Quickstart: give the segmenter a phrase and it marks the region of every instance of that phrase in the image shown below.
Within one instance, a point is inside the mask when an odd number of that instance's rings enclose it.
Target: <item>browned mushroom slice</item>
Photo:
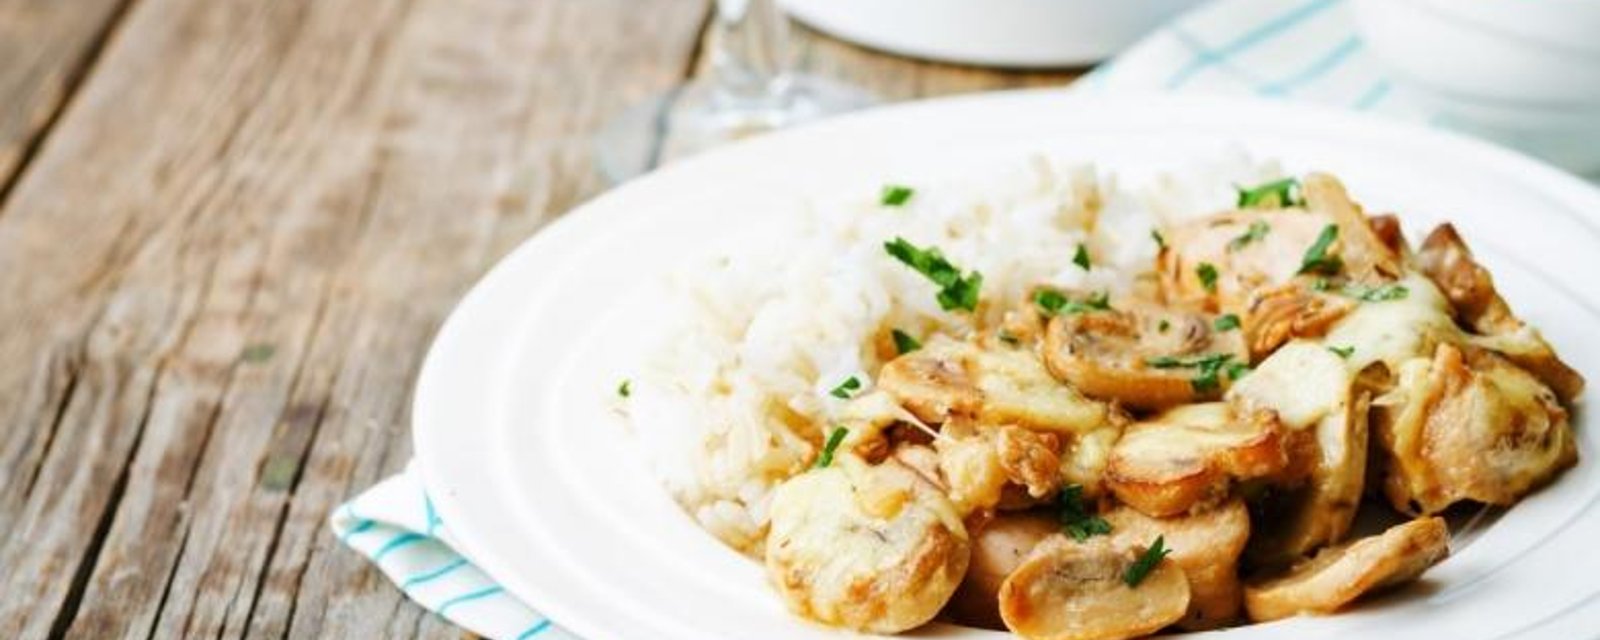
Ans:
[[[1326,334],[1333,325],[1357,306],[1353,299],[1316,291],[1309,287],[1303,278],[1286,284],[1262,290],[1253,296],[1243,317],[1244,334],[1252,359],[1262,359],[1290,340],[1296,338],[1315,338]]]
[[[986,424],[1015,424],[1033,429],[1083,434],[1103,425],[1107,415],[1107,408],[1054,379],[1031,351],[1002,345],[981,346],[937,336],[920,349],[892,360],[881,369],[877,385],[895,397],[920,420],[940,425],[954,417],[970,418]]]
[[[947,608],[954,620],[962,624],[998,629],[1005,629],[997,606],[1001,584],[1028,556],[1040,542],[1061,531],[1061,525],[1055,518],[1035,513],[1001,514],[973,531],[972,556],[967,575]]]
[[[1532,375],[1491,351],[1442,343],[1432,359],[1420,358],[1402,365],[1396,390],[1387,395],[1374,418],[1378,440],[1389,460],[1383,490],[1397,510],[1415,514],[1435,514],[1457,501],[1469,500],[1498,505],[1510,505],[1576,462],[1577,452],[1569,416],[1552,391]]]
[[[1341,540],[1352,521],[1364,487],[1367,457],[1369,392],[1355,384],[1357,376],[1346,360],[1320,344],[1296,340],[1279,349],[1230,390],[1229,401],[1244,411],[1273,411],[1290,434],[1287,472],[1273,479],[1274,489],[1255,505],[1260,517],[1245,555],[1254,566],[1281,565],[1300,557],[1322,545]]]
[[[1582,393],[1585,382],[1581,375],[1563,362],[1540,334],[1517,317],[1497,291],[1490,273],[1475,261],[1471,252],[1452,225],[1443,224],[1433,230],[1424,241],[1416,257],[1419,269],[1436,283],[1451,303],[1459,319],[1485,338],[1477,344],[1496,350],[1537,377],[1554,390],[1563,401],[1572,402]]]
[[[1145,548],[1114,544],[1106,538],[1093,538],[1082,544],[1058,534],[1039,543],[1027,559],[1002,583],[998,604],[1006,628],[1028,640],[1113,640],[1145,636],[1181,619],[1187,609],[1190,593],[1183,569],[1169,560],[1161,560],[1133,587],[1125,579],[1129,569],[1145,552]]]
[[[1182,364],[1209,358],[1240,363],[1246,357],[1239,331],[1216,331],[1210,316],[1130,301],[1118,303],[1120,308],[1059,315],[1051,321],[1045,337],[1044,360],[1050,371],[1089,397],[1112,400],[1134,409],[1157,409],[1218,397],[1231,379],[1227,376],[1206,376],[1195,367]]]
[[[1381,534],[1323,550],[1314,557],[1295,566],[1283,575],[1249,585],[1245,588],[1245,605],[1250,619],[1257,622],[1270,621],[1303,614],[1322,614],[1334,612],[1365,594],[1414,580],[1426,570],[1448,555],[1449,531],[1443,519],[1431,516],[1395,526]]]
[[[1146,514],[1157,517],[1172,516],[1213,505],[1227,497],[1230,487],[1238,480],[1267,477],[1283,472],[1288,463],[1286,433],[1271,410],[1237,414],[1226,402],[1181,406],[1128,428],[1112,450],[1105,485],[1121,501]]]
[[[1189,582],[1191,596],[1187,613],[1177,626],[1190,630],[1213,629],[1230,623],[1239,616],[1242,594],[1238,573],[1238,562],[1250,534],[1249,514],[1242,500],[1234,500],[1194,515],[1169,518],[1152,518],[1125,506],[1108,512],[1104,517],[1111,525],[1113,539],[1128,544],[1144,543],[1161,536],[1171,553],[1169,559],[1183,569]]]
[[[829,625],[877,633],[897,633],[928,622],[943,608],[963,578],[970,558],[969,538],[964,525],[945,496],[912,471],[895,463],[870,466],[851,453],[840,453],[829,467],[813,470],[789,479],[774,491],[770,506],[770,531],[764,556],[768,575],[787,606],[798,615]]]

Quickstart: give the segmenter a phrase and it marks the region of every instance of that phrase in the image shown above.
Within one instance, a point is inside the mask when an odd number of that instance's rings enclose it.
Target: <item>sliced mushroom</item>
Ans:
[[[1443,224],[1433,230],[1424,241],[1416,257],[1418,268],[1436,283],[1451,303],[1459,320],[1485,338],[1477,344],[1495,350],[1536,376],[1555,391],[1564,402],[1571,402],[1581,395],[1585,382],[1581,375],[1563,362],[1540,334],[1517,317],[1497,291],[1489,272],[1476,262],[1471,252],[1452,225]]]
[[[1286,564],[1325,544],[1339,541],[1347,532],[1361,498],[1365,481],[1370,393],[1356,384],[1359,372],[1353,372],[1345,359],[1319,344],[1299,340],[1283,346],[1231,389],[1229,401],[1243,411],[1272,411],[1289,431],[1287,472],[1273,479],[1271,490],[1253,506],[1260,517],[1245,554],[1254,566]]]
[[[773,493],[770,506],[770,529],[765,558],[768,575],[791,612],[824,624],[877,633],[894,633],[914,628],[932,619],[952,596],[967,570],[970,556],[969,534],[946,496],[908,469],[897,464],[869,465],[851,453],[841,453],[831,466],[801,474],[780,485]]]
[[[957,421],[948,423],[934,447],[938,455],[940,475],[957,510],[965,516],[981,510],[999,507],[1022,508],[1033,505],[1056,491],[1062,482],[1061,439],[1056,433],[1031,431],[1014,425],[986,426]],[[1014,487],[1020,495],[1008,493]]]
[[[985,424],[1014,424],[1037,430],[1082,433],[1101,427],[1107,417],[1107,408],[1054,379],[1031,351],[999,345],[981,346],[937,336],[918,350],[886,363],[879,373],[878,386],[895,397],[922,421],[941,424],[954,417],[972,419]]]
[[[957,623],[994,629],[1005,629],[998,607],[999,594],[1002,583],[1028,556],[1040,542],[1061,531],[1061,524],[1054,518],[1040,513],[1013,513],[999,515],[980,527],[973,529],[972,557],[968,573],[947,609]]]
[[[1119,301],[1117,308],[1059,315],[1048,324],[1043,353],[1049,371],[1090,397],[1115,401],[1130,408],[1152,410],[1219,397],[1230,378],[1225,375],[1207,377],[1190,366],[1159,366],[1162,360],[1191,360],[1207,357],[1225,357],[1236,363],[1248,361],[1239,331],[1214,331],[1212,316],[1130,301]]]
[[[1247,585],[1245,589],[1245,606],[1250,619],[1259,623],[1304,614],[1320,614],[1333,613],[1365,594],[1414,580],[1426,570],[1448,555],[1449,531],[1443,519],[1432,517],[1419,519],[1392,527],[1380,535],[1364,538],[1349,544],[1323,550],[1315,557],[1297,565],[1281,576]]]
[[[1285,430],[1271,411],[1236,412],[1226,402],[1182,406],[1129,427],[1113,448],[1107,471],[1106,485],[1119,500],[1150,516],[1165,518],[1214,505],[1226,498],[1234,481],[1268,477],[1282,472],[1289,463]]]
[[[1238,562],[1250,534],[1249,514],[1243,502],[1236,499],[1214,508],[1193,515],[1170,518],[1152,518],[1125,506],[1110,511],[1103,517],[1111,524],[1113,539],[1128,544],[1142,544],[1162,535],[1166,548],[1171,550],[1170,560],[1183,569],[1190,586],[1190,600],[1187,613],[1177,624],[1187,630],[1203,630],[1221,627],[1237,619],[1240,611],[1242,593],[1238,575]]]
[[[1182,568],[1170,560],[1162,560],[1133,587],[1123,580],[1130,566],[1140,557],[1145,548],[1118,545],[1101,536],[1080,544],[1058,534],[1038,544],[1028,558],[1011,573],[1001,586],[999,600],[1000,614],[1007,628],[1027,640],[1112,640],[1145,636],[1184,618],[1190,598],[1189,585]]]
[[[1414,514],[1434,514],[1462,499],[1508,506],[1577,462],[1576,445],[1568,414],[1552,390],[1529,373],[1491,351],[1446,343],[1439,345],[1433,359],[1416,359],[1401,368],[1397,388],[1385,397],[1375,416],[1377,438],[1389,461],[1383,489],[1395,509]]]
[[[1313,290],[1304,279],[1297,279],[1286,284],[1264,289],[1253,296],[1243,317],[1243,330],[1252,359],[1258,360],[1265,357],[1290,340],[1297,338],[1316,338],[1325,335],[1334,323],[1345,317],[1356,305],[1354,300]]]

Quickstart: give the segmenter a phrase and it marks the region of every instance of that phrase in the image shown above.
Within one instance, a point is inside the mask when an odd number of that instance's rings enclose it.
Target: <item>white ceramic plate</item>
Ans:
[[[791,639],[840,636],[789,616],[765,585],[760,566],[719,545],[681,512],[654,481],[615,411],[614,389],[651,333],[653,274],[707,247],[710,238],[761,227],[807,193],[872,188],[887,178],[901,180],[957,163],[1012,159],[1037,151],[1076,156],[1136,176],[1241,146],[1259,156],[1281,158],[1290,170],[1334,170],[1370,208],[1400,210],[1411,233],[1441,219],[1454,220],[1490,267],[1515,307],[1545,331],[1568,361],[1596,381],[1600,365],[1600,192],[1576,179],[1505,151],[1444,134],[1300,107],[1194,99],[1087,100],[1052,91],[993,94],[884,108],[758,139],[679,163],[608,193],[556,222],[505,259],[468,295],[441,331],[421,373],[414,410],[416,447],[427,487],[465,553],[510,590],[583,637],[658,640],[686,638]],[[1335,617],[1297,619],[1227,631],[1228,638],[1411,638],[1593,637],[1600,628],[1600,470],[1592,412],[1580,409],[1576,418],[1582,463],[1463,544],[1421,584]],[[919,637],[1002,638],[1003,634],[932,624]],[[1594,384],[1581,404],[1595,403]]]

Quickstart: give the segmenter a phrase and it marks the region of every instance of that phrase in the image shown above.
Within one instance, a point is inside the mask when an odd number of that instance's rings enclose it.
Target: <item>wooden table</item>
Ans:
[[[339,502],[403,467],[410,456],[407,409],[413,377],[436,328],[465,290],[496,260],[547,222],[605,188],[593,167],[590,138],[610,115],[700,68],[709,7],[703,0],[0,0],[0,363],[0,637],[450,637],[462,633],[416,606],[327,532],[327,515]],[[800,67],[864,85],[885,100],[1067,81],[1073,73],[998,73],[895,59],[804,32],[795,34]]]

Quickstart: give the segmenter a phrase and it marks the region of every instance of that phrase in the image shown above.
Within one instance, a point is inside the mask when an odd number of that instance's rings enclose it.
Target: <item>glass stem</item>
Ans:
[[[710,40],[714,99],[732,108],[782,108],[788,100],[790,92],[787,33],[788,24],[775,0],[717,0],[714,18],[714,32]]]

